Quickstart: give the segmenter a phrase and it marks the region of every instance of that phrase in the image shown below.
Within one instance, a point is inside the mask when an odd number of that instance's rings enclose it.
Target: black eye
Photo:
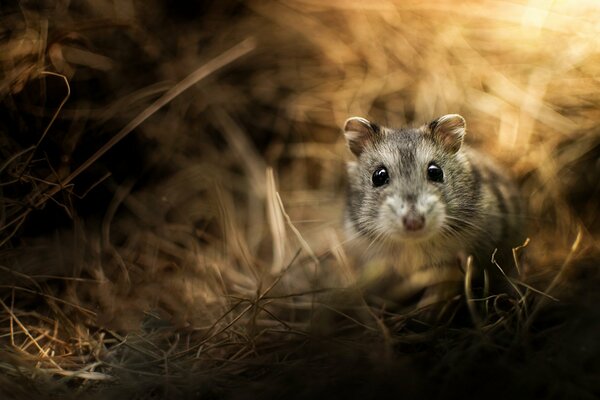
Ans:
[[[429,180],[435,182],[443,182],[444,178],[444,175],[442,170],[439,166],[432,162],[433,163],[430,163],[427,169],[427,175]]]
[[[384,167],[380,167],[375,170],[375,171],[372,176],[372,180],[373,184],[375,187],[379,187],[388,183],[389,181],[389,176],[386,168]]]

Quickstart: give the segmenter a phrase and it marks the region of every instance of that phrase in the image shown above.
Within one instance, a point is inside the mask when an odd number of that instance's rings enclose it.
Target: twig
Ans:
[[[62,184],[66,185],[88,168],[114,146],[151,116],[186,90],[203,79],[251,51],[255,48],[255,41],[251,38],[245,40],[211,60],[201,67],[196,70],[181,81],[138,115],[123,128],[112,138],[87,160],[67,177]],[[48,193],[48,196],[52,196],[61,190],[55,188]]]
[[[466,261],[465,269],[464,288],[468,309],[474,324],[477,326],[481,326],[481,320],[476,309],[474,301],[472,288],[473,270],[473,258],[470,254]]]
[[[557,285],[561,280],[566,272],[567,268],[570,264],[573,258],[575,253],[578,249],[580,245],[582,240],[583,234],[581,226],[579,226],[578,231],[576,237],[571,246],[570,251],[562,265],[559,271],[548,286],[543,292],[549,296],[549,294]],[[542,297],[538,303],[534,307],[527,321],[527,326],[530,327],[539,312],[548,301],[548,297]]]
[[[181,81],[138,115],[132,120],[88,159],[61,182],[48,191],[37,196],[37,200],[33,200],[31,206],[35,208],[39,208],[45,203],[47,199],[53,196],[59,192],[84,171],[97,161],[101,157],[114,146],[145,121],[163,107],[190,87],[214,73],[218,70],[229,64],[253,50],[257,44],[253,38],[248,38],[208,62],[196,70]],[[23,221],[30,212],[31,207],[17,217],[12,221],[0,228],[2,230],[11,225],[17,221]],[[0,247],[6,243],[16,232],[20,224],[6,237],[0,243]]]
[[[0,304],[11,317],[11,320],[14,320],[21,329],[28,337],[34,344],[35,346],[43,356],[45,358],[47,358],[50,363],[60,370],[62,369],[52,358],[48,356],[47,351],[42,348],[37,341],[33,337],[28,330],[21,322],[13,312],[4,302],[1,298],[0,300]]]
[[[66,76],[58,73],[47,71],[41,71],[40,74],[43,75],[48,75],[60,77],[64,80],[67,90],[67,92],[42,134],[34,146],[33,150],[27,159],[19,175],[21,177],[31,162],[32,159],[41,143],[47,135],[48,131],[52,126],[57,118],[60,112],[68,100],[71,93],[71,89],[68,80]]]

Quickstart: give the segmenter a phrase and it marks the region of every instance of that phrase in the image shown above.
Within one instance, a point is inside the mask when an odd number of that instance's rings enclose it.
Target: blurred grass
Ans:
[[[457,2],[332,1],[325,5],[312,0],[180,3],[94,0],[82,2],[22,2],[1,7],[0,58],[0,241],[0,314],[2,393],[7,397],[45,396],[106,398],[120,394],[130,398],[193,397],[309,397],[325,393],[333,397],[372,398],[402,393],[407,397],[459,398],[468,387],[485,391],[486,397],[593,398],[598,395],[598,273],[600,160],[599,8],[593,1]],[[357,273],[344,251],[341,228],[346,151],[339,127],[349,115],[362,115],[390,125],[418,124],[448,112],[463,114],[469,123],[468,141],[502,161],[517,177],[530,211],[522,281],[530,286],[519,301],[489,300],[489,314],[477,325],[460,315],[436,328],[421,324],[419,310],[391,311],[368,306],[353,287]],[[216,67],[184,92],[185,78],[244,41],[251,51]]]

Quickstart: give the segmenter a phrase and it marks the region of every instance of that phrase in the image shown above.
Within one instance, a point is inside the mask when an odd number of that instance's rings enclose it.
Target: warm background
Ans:
[[[319,393],[335,398],[425,397],[442,398],[595,398],[600,395],[599,233],[600,159],[600,7],[596,1],[245,1],[56,1],[0,2],[0,393],[3,398],[77,397],[106,398],[122,393],[130,398],[195,397],[263,397],[310,398]],[[522,278],[523,299],[490,304],[490,319],[476,323],[464,319],[436,327],[416,326],[411,315],[369,308],[360,320],[339,310],[331,288],[352,285],[354,272],[340,245],[346,151],[339,127],[348,116],[359,115],[393,126],[424,123],[444,113],[462,113],[469,125],[468,142],[489,152],[515,173],[530,210]],[[314,317],[316,309],[337,313],[339,326]]]

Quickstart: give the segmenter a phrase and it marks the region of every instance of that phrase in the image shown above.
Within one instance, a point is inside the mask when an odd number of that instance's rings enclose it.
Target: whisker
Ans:
[[[483,227],[465,219],[463,219],[456,217],[447,215],[446,218],[447,219],[451,221],[455,221],[465,225],[479,232],[487,235],[490,236],[489,232],[484,228]],[[445,224],[446,226],[450,226],[452,229],[457,230],[456,227],[449,224]]]

